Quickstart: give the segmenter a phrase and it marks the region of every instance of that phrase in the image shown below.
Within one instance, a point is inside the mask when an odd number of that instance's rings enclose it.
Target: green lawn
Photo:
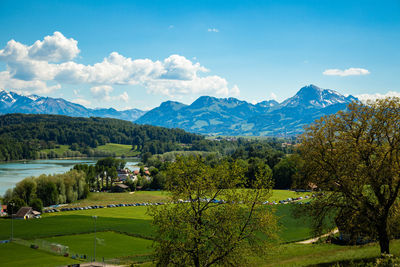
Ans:
[[[20,238],[27,239],[40,238],[58,235],[66,235],[82,233],[90,233],[93,229],[93,221],[92,216],[98,216],[97,223],[97,227],[99,231],[104,231],[109,230],[122,232],[141,237],[151,237],[153,232],[151,224],[151,217],[146,214],[147,207],[143,206],[139,207],[124,207],[97,209],[88,210],[70,211],[46,214],[41,219],[29,220],[14,220],[14,236]],[[311,237],[309,229],[309,222],[293,218],[291,215],[291,207],[294,205],[276,205],[276,214],[280,217],[279,222],[282,229],[280,232],[281,242],[287,242],[303,240]],[[11,221],[6,219],[0,219],[0,225],[1,229],[11,229]],[[0,239],[7,239],[10,235],[9,230],[0,232]]]
[[[0,244],[0,266],[24,267],[29,266],[45,267],[49,266],[49,267],[72,264],[77,263],[81,262],[73,259],[61,256],[57,256],[43,251],[29,248],[18,244],[12,243],[7,243],[5,244]]]
[[[325,266],[330,266],[338,262],[365,259],[375,258],[380,256],[380,251],[378,243],[369,244],[362,246],[342,246],[331,244],[312,244],[308,245],[291,243],[289,244],[282,245],[272,254],[264,260],[253,263],[259,266],[280,266],[284,267],[291,266],[313,266],[317,264],[328,264]],[[391,253],[397,256],[400,256],[400,240],[395,240],[391,242]],[[351,266],[351,264],[347,262],[346,266]]]
[[[289,198],[294,198],[301,197],[310,196],[313,194],[309,192],[297,192],[289,190],[278,190],[274,189],[273,191],[272,189],[272,195],[270,199],[270,201],[275,201],[277,202],[281,200],[285,200]]]
[[[41,150],[41,152],[50,153],[52,151],[53,151],[57,154],[59,155],[63,155],[68,149],[69,151],[69,145],[56,145],[59,147],[52,149],[45,149]]]
[[[124,155],[127,157],[132,157],[136,156],[141,153],[135,150],[132,150],[132,146],[131,145],[127,145],[111,143],[107,143],[106,145],[102,145],[97,147],[96,150],[104,151],[108,152],[115,153],[116,156],[120,156]]]
[[[113,232],[96,232],[96,256],[97,260],[104,258],[106,259],[130,256],[137,256],[150,255],[153,250],[151,247],[153,241],[145,239],[130,236]],[[94,254],[94,233],[89,234],[73,235],[47,238],[45,240],[49,242],[65,245],[69,247],[70,254],[86,255],[90,259]]]
[[[87,199],[82,199],[68,205],[70,207],[79,207],[95,205],[121,204],[131,203],[154,202],[163,202],[168,200],[168,193],[165,191],[135,191],[137,192],[115,193],[106,193],[102,192],[96,193],[90,193]]]
[[[97,226],[98,231],[114,231],[126,233],[141,237],[151,237],[153,232],[152,227],[150,223],[150,219],[135,219],[121,218],[123,215],[119,218],[107,217],[110,216],[107,212],[113,209],[104,209],[103,212],[94,212],[99,210],[93,210],[92,214],[83,214],[80,215],[66,214],[70,212],[60,213],[60,216],[45,216],[41,219],[23,220],[14,220],[14,237],[24,239],[32,239],[49,237],[93,232],[93,227],[94,223],[91,215],[98,215]],[[0,229],[4,229],[0,233],[0,239],[8,239],[10,236],[11,224],[10,220],[1,219],[0,222]],[[126,207],[114,208],[122,214],[132,208]],[[140,207],[137,208],[144,213],[146,209],[139,209]]]

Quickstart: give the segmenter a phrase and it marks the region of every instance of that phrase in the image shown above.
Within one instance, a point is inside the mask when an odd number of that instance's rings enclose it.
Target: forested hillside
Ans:
[[[162,153],[174,150],[178,150],[184,146],[205,138],[199,135],[188,133],[180,129],[170,129],[159,127],[144,125],[137,125],[130,122],[116,119],[100,118],[80,118],[56,115],[9,114],[0,116],[0,160],[3,161],[23,159],[33,159],[40,158],[40,151],[44,149],[53,148],[59,145],[69,145],[72,150],[78,151],[83,155],[89,155],[93,156],[93,151],[97,146],[112,143],[132,145],[132,148],[142,152]]]

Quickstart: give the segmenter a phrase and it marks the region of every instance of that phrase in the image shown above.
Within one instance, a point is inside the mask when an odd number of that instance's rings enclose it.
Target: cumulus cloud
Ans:
[[[377,94],[364,94],[356,95],[357,98],[361,101],[365,103],[366,102],[369,100],[384,99],[382,98],[393,97],[400,97],[400,92],[390,91],[385,94],[375,93]]]
[[[76,98],[78,99],[73,99],[72,102],[78,104],[82,105],[86,107],[91,105],[91,102],[85,99],[81,98]]]
[[[104,85],[100,86],[95,86],[91,88],[90,89],[92,95],[95,99],[108,102],[120,100],[118,101],[122,101],[126,103],[129,101],[129,96],[127,92],[123,92],[121,95],[115,96],[110,96],[110,94],[113,90],[113,87],[107,85]]]
[[[366,69],[360,68],[349,68],[344,70],[336,69],[328,69],[323,72],[323,75],[334,76],[352,76],[367,75],[371,73]]]
[[[16,79],[11,77],[9,72],[5,71],[0,72],[0,88],[13,89],[13,91],[26,95],[33,93],[40,94],[46,94],[61,88],[61,84],[49,85],[45,82],[40,80],[36,80],[28,81]]]
[[[172,55],[162,60],[138,59],[133,59],[122,55],[117,52],[112,52],[100,62],[90,65],[79,64],[73,61],[80,51],[77,46],[77,41],[71,38],[66,38],[59,32],[55,32],[52,36],[47,36],[41,41],[36,41],[33,45],[29,46],[20,43],[13,40],[9,41],[4,49],[0,50],[0,61],[6,62],[8,68],[3,74],[3,81],[0,85],[5,84],[10,84],[12,90],[21,87],[27,88],[32,85],[40,85],[43,92],[58,88],[45,86],[47,82],[59,84],[89,84],[93,85],[91,92],[95,97],[106,99],[112,90],[112,85],[140,85],[146,87],[148,93],[159,94],[176,97],[180,95],[195,94],[210,94],[223,96],[239,94],[238,87],[229,88],[228,83],[224,78],[214,75],[204,75],[210,71],[199,63],[195,63],[181,55]],[[127,94],[119,97],[124,102],[127,98]]]
[[[240,91],[237,85],[234,85],[230,90],[229,94],[232,96],[237,97],[240,95]]]
[[[216,28],[208,28],[207,32],[208,31],[209,32],[213,32],[217,33],[220,31]]]

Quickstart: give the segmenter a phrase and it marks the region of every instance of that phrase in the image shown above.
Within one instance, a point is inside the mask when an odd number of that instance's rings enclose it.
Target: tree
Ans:
[[[255,180],[251,182],[251,189],[243,189],[244,185],[248,183],[243,176],[244,170],[235,162],[231,163],[221,160],[217,166],[208,165],[202,157],[190,157],[177,157],[176,161],[167,168],[167,175],[166,188],[170,191],[173,203],[165,205],[150,207],[149,213],[153,216],[153,223],[156,227],[155,241],[156,259],[158,265],[163,266],[171,265],[186,266],[236,265],[245,264],[248,258],[255,255],[261,256],[266,254],[271,248],[271,241],[275,240],[277,231],[276,220],[271,211],[269,206],[262,204],[270,197],[271,179],[270,169],[258,169]]]
[[[34,200],[33,198],[29,204],[32,208],[34,210],[40,212],[42,212],[43,208],[43,204],[41,200],[42,199],[36,198],[34,198]]]
[[[295,162],[292,158],[294,157],[290,156],[280,160],[280,162],[274,166],[273,171],[274,188],[279,189],[287,189],[291,188],[293,179],[293,177],[297,171]]]
[[[400,162],[400,98],[390,98],[382,100],[378,100],[365,104],[353,103],[348,106],[348,111],[320,119],[307,129],[302,138],[300,152],[305,162],[304,166],[306,175],[303,176],[303,184],[313,184],[321,191],[311,203],[308,210],[315,219],[315,229],[320,229],[325,217],[335,214],[335,221],[341,231],[358,234],[354,238],[362,236],[379,240],[381,253],[389,253],[389,242],[395,230],[395,221],[399,216]]]

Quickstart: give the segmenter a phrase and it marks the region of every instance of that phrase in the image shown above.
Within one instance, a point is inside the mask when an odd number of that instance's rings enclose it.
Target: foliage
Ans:
[[[161,153],[181,149],[180,144],[189,144],[196,140],[204,139],[202,136],[186,132],[180,129],[170,129],[146,125],[137,125],[127,121],[105,118],[78,118],[56,115],[10,114],[0,116],[0,161],[16,160],[21,159],[34,159],[42,157],[58,157],[57,153],[51,150],[49,153],[41,152],[44,149],[52,149],[59,145],[69,145],[71,150],[69,150],[69,156],[104,156],[104,152],[95,149],[96,147],[110,143],[131,145],[133,150],[137,150],[142,152]]]
[[[43,211],[43,203],[41,199],[39,198],[35,198],[31,200],[29,204],[32,208],[32,209],[36,211],[41,212]]]
[[[12,199],[6,200],[7,206],[7,213],[12,214],[16,214],[21,207],[27,206],[27,203],[22,199],[16,196],[15,195]]]
[[[153,217],[153,223],[156,227],[156,237],[155,242],[156,258],[158,265],[202,266],[221,265],[238,265],[246,262],[249,256],[253,255],[264,256],[270,248],[271,241],[275,239],[277,230],[275,218],[267,206],[261,205],[270,197],[271,179],[271,172],[266,169],[258,169],[255,180],[251,181],[251,189],[239,190],[235,188],[244,186],[243,174],[244,170],[235,162],[220,161],[216,166],[208,165],[205,160],[200,157],[179,157],[167,168],[168,178],[166,187],[170,192],[173,201],[177,203],[187,199],[187,203],[165,205],[152,208],[148,211]]]
[[[297,172],[297,167],[295,157],[295,155],[291,155],[280,160],[279,163],[274,166],[273,171],[274,188],[279,189],[287,189],[292,187],[293,179],[294,176]]]
[[[399,231],[398,226],[400,211],[399,194],[400,184],[400,99],[396,98],[378,100],[367,104],[355,103],[349,105],[347,112],[339,112],[338,114],[323,118],[308,128],[302,138],[300,152],[305,161],[304,168],[307,175],[303,176],[303,182],[317,187],[325,193],[316,193],[316,198],[307,206],[309,213],[315,218],[315,228],[319,230],[323,223],[323,218],[334,212],[336,216],[336,223],[340,231],[354,240],[361,237],[372,239],[377,238],[380,243],[381,253],[389,253],[389,240]]]
[[[8,203],[17,199],[24,203],[25,206],[33,201],[38,208],[41,205],[47,206],[62,203],[69,203],[87,197],[88,191],[85,187],[86,187],[85,177],[84,173],[76,170],[72,170],[64,174],[46,175],[41,175],[38,177],[28,177],[16,184],[14,190],[8,190],[4,196],[4,201]],[[38,199],[43,203],[39,204]]]

